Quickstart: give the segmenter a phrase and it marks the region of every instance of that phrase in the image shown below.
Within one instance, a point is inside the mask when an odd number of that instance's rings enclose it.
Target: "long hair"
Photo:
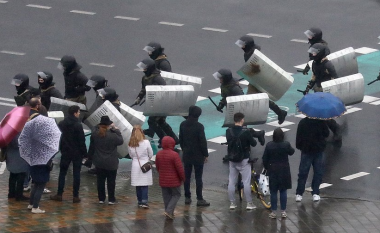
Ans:
[[[109,126],[105,125],[98,125],[99,127],[98,135],[101,137],[105,137],[106,133],[107,130]]]
[[[130,140],[128,145],[131,147],[137,147],[139,146],[139,142],[143,141],[145,138],[145,134],[144,136],[143,130],[142,130],[140,125],[134,125],[133,128]]]
[[[273,141],[276,142],[283,142],[284,140],[284,133],[281,128],[276,128],[273,133]]]

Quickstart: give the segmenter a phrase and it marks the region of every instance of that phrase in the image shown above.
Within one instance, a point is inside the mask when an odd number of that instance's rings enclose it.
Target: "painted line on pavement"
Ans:
[[[353,107],[351,108],[349,108],[346,112],[345,114],[344,112],[344,115],[348,115],[347,114],[362,110],[361,108]]]
[[[308,40],[296,39],[291,39],[293,40],[289,40],[293,42],[305,43],[309,43],[309,41]]]
[[[196,101],[201,101],[207,99],[209,98],[207,98],[202,96],[198,96]]]
[[[211,153],[217,151],[214,149],[208,149],[208,153]]]
[[[134,71],[143,72],[143,70],[138,68],[134,69]]]
[[[249,82],[246,80],[242,80],[244,81],[240,81],[239,84],[244,85],[249,85]]]
[[[15,100],[10,98],[8,98],[0,97],[0,100],[4,101],[15,102]]]
[[[18,106],[15,104],[8,103],[2,102],[0,102],[0,105],[7,106],[14,107]]]
[[[0,162],[1,164],[0,171],[0,175],[4,173],[6,167],[6,163],[4,162]]]
[[[320,184],[319,190],[320,189],[321,189],[332,186],[332,184],[327,183],[324,183]],[[313,188],[309,187],[304,190],[310,192],[313,190],[311,189]]]
[[[227,140],[225,136],[221,136],[214,138],[207,140],[207,141],[220,144],[220,143],[224,143],[228,141]]]
[[[162,21],[160,22],[159,23],[159,24],[172,26],[176,26],[180,27],[184,25],[184,24],[177,23],[167,22]]]
[[[252,33],[248,33],[247,35],[254,37],[266,38],[270,38],[273,36],[269,35],[260,34]]]
[[[356,51],[354,52],[362,54],[367,54],[378,51],[377,49],[374,49],[366,47],[362,47],[354,50]]]
[[[350,180],[361,177],[367,175],[371,174],[370,173],[364,172],[360,172],[358,173],[357,173],[347,176],[340,178],[340,179],[348,181],[349,180]]]
[[[118,19],[122,19],[134,21],[138,21],[140,18],[129,17],[125,16],[115,16],[114,18]]]
[[[113,65],[99,63],[88,63],[93,66],[98,66],[112,68],[115,66]]]
[[[300,118],[304,118],[307,117],[303,114],[298,114],[294,116]]]
[[[9,1],[6,1],[0,0],[0,3],[7,3]]]
[[[1,51],[0,52],[1,53],[6,54],[17,55],[21,56],[25,55],[25,53],[12,51],[3,50]]]
[[[379,101],[375,101],[368,104],[375,105],[380,105],[380,100],[377,100]]]
[[[49,57],[45,57],[45,59],[52,60],[60,61],[61,59],[62,58],[55,57],[51,57],[47,56]]]
[[[305,63],[300,65],[294,66],[296,69],[302,69],[303,70],[306,66],[308,63]]]
[[[265,136],[272,136],[274,132],[273,129],[272,131],[267,132],[266,131]],[[290,129],[285,128],[281,128],[283,132],[289,131]]]
[[[294,122],[286,121],[285,121],[280,125],[279,126],[278,121],[272,121],[274,122],[265,123],[268,125],[275,127],[283,127],[295,124]]]
[[[218,93],[216,94],[221,94],[221,92],[220,88],[217,88],[209,90],[209,92]]]
[[[97,13],[93,12],[83,11],[77,10],[73,10],[69,12],[74,13],[81,14],[90,15],[94,15]]]
[[[215,28],[205,27],[201,29],[209,31],[222,32],[226,32],[229,30]]]
[[[369,103],[380,100],[380,98],[371,96],[365,95],[362,102],[367,103]]]
[[[37,5],[33,4],[29,4],[25,6],[35,8],[44,9],[51,9],[51,7],[49,6]]]

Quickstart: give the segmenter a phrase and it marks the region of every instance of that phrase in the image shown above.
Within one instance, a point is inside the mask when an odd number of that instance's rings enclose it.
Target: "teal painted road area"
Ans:
[[[218,112],[213,104],[207,99],[206,100],[198,101],[196,105],[202,108],[203,112],[199,120],[205,127],[206,137],[209,139],[224,135],[226,128],[222,128],[224,121],[224,113]],[[366,84],[373,80],[379,75],[380,63],[380,51],[363,55],[357,56],[359,71],[363,76],[365,80],[365,94],[368,95],[380,91],[380,81],[376,82],[369,86]],[[281,108],[288,111],[288,115],[294,115],[296,111],[295,103],[303,97],[302,93],[296,91],[297,89],[304,90],[311,77],[311,71],[308,76],[301,73],[296,73],[292,75],[294,79],[294,83],[281,99],[276,102]],[[185,119],[182,117],[167,116],[167,121],[172,127],[174,132],[178,133],[180,123]],[[278,119],[277,116],[271,111],[269,111],[267,123]],[[218,103],[222,96],[218,95],[212,97],[215,103]],[[260,125],[252,126],[252,127],[260,129]],[[148,126],[146,121],[143,128],[147,128]],[[235,78],[239,77],[236,73]],[[244,91],[246,93],[246,87]]]

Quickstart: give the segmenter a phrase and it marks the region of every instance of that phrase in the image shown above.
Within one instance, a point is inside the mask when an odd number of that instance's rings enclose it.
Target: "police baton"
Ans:
[[[376,79],[367,84],[368,85],[370,85],[377,81],[379,81],[379,79]]]
[[[210,96],[208,96],[208,98],[216,108],[218,107],[213,100],[212,100]],[[224,112],[222,110],[217,110],[222,113]]]

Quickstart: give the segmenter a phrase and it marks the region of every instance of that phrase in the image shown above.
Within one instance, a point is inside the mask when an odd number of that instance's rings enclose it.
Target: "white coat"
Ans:
[[[151,185],[153,184],[152,171],[153,170],[151,170],[146,173],[142,173],[140,165],[141,163],[141,166],[147,162],[151,159],[153,155],[153,151],[150,143],[148,140],[144,140],[140,142],[139,143],[139,147],[128,147],[129,154],[132,159],[131,178],[131,185],[134,186],[146,186]],[[140,164],[137,158],[137,154],[138,155],[140,162]]]

